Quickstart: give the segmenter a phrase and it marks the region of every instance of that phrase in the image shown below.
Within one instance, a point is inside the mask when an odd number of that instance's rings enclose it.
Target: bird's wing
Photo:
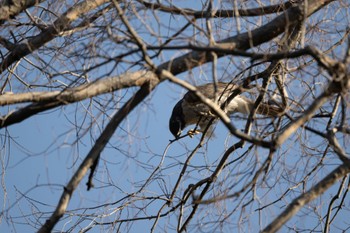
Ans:
[[[223,104],[233,93],[233,92],[240,87],[231,83],[218,82],[215,87],[215,83],[209,83],[196,87],[205,96],[213,101],[218,101],[219,105]],[[238,91],[234,98],[230,101],[226,107],[226,111],[230,114],[237,112],[249,114],[252,109],[254,105],[254,101],[240,94],[241,91]],[[189,105],[193,107],[193,111],[196,111],[198,114],[207,116],[210,115],[210,108],[206,104],[202,103],[195,93],[188,91],[183,98]],[[280,115],[283,111],[282,109],[276,106],[273,106],[263,102],[259,106],[256,113],[268,116],[276,116]]]
[[[220,105],[226,101],[227,99],[233,92],[238,86],[233,84],[221,82],[216,83],[216,85],[213,83],[209,83],[199,86],[197,86],[197,90],[201,92],[203,95],[211,100],[216,102],[217,101]],[[186,107],[191,107],[193,111],[200,115],[205,116],[209,116],[211,115],[209,107],[201,101],[195,93],[191,91],[189,91],[184,95],[183,99],[184,101],[188,106]],[[238,108],[237,107],[234,101],[231,101],[228,107],[232,109]]]
[[[254,107],[255,101],[240,94],[243,90],[238,90],[236,94],[232,100],[227,105],[226,110],[229,115],[233,113],[238,112],[245,114],[249,114]],[[284,113],[284,109],[278,106],[269,104],[265,102],[261,102],[256,112],[258,114],[267,116],[272,117],[276,117],[281,115]],[[221,96],[221,99],[218,100],[220,105],[226,101],[239,87],[237,85],[229,83],[218,83],[217,88],[218,86],[218,92]],[[254,92],[251,90],[244,90],[244,92]]]
[[[199,115],[205,116],[209,116],[210,114],[210,109],[206,104],[202,103],[202,102],[194,92],[190,91],[189,91],[184,95],[183,99],[185,104],[186,102],[186,108],[191,108],[192,111],[197,113]],[[201,92],[204,96],[214,101],[214,98],[221,95],[223,90],[224,90],[224,84],[222,83],[218,83],[218,84],[215,91],[215,87],[213,83],[209,83],[199,86],[197,86],[197,90]]]
[[[197,87],[198,92],[199,91],[205,96],[210,99],[214,101],[214,97],[225,99],[225,101],[228,97],[238,86],[233,84],[227,83],[219,82],[215,85],[214,83],[208,83]],[[188,91],[183,98],[188,102],[191,103],[196,104],[201,103],[200,99],[198,98],[196,94],[191,91]]]

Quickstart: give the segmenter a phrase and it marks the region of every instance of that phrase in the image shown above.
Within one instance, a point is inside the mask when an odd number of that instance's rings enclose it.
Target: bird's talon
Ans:
[[[186,133],[188,134],[190,138],[191,138],[195,137],[193,136],[200,133],[200,131],[191,129],[192,130],[190,130]]]

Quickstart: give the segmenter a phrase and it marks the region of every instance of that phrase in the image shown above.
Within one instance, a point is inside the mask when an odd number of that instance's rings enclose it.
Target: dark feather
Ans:
[[[170,130],[175,137],[178,137],[183,129],[189,125],[195,124],[200,126],[201,130],[207,128],[208,123],[211,119],[216,118],[211,112],[209,107],[206,104],[202,103],[195,93],[189,90],[180,101],[175,105],[169,123]],[[220,82],[215,85],[214,83],[210,83],[199,86],[197,88],[202,94],[213,101],[218,103],[220,106],[228,100],[229,98],[239,86],[229,83]],[[225,110],[228,115],[238,112],[245,114],[249,114],[254,106],[254,101],[240,94],[242,90],[238,90],[233,99],[229,101],[225,107]],[[276,106],[275,106],[262,102],[259,106],[256,113],[272,117],[280,116],[284,110]]]

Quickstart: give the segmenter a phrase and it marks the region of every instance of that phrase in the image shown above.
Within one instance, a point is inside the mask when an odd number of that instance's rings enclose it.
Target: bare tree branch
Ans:
[[[15,62],[19,60],[25,56],[31,53],[58,36],[62,32],[69,27],[71,23],[86,13],[108,2],[110,2],[106,0],[85,0],[71,8],[55,21],[53,24],[36,36],[32,38],[22,42],[15,47],[6,57],[0,64],[0,74]]]
[[[130,87],[138,86],[142,86],[146,82],[155,81],[156,78],[153,72],[142,70],[134,72],[127,72],[118,76],[105,78],[94,81],[90,83],[83,84],[79,86],[65,89],[61,91],[34,92],[20,93],[16,94],[12,93],[6,93],[0,96],[0,106],[29,102],[37,103],[52,102],[60,102],[61,105],[63,105],[76,102],[96,96],[103,94]]]
[[[303,207],[308,203],[318,197],[333,185],[340,179],[347,175],[350,171],[348,164],[343,164],[338,167],[308,191],[295,199],[293,201],[280,215],[265,228],[262,232],[267,233],[267,232],[271,233],[276,232],[292,217]]]
[[[287,22],[292,25],[298,22],[298,12],[298,7],[293,7],[288,10],[285,15],[278,16],[278,17],[265,25],[248,33],[244,33],[224,40],[218,43],[225,49],[235,49],[244,50],[253,45],[255,46],[270,40],[284,31],[284,26]],[[84,2],[69,10],[49,28],[44,32],[30,40],[27,44],[22,44],[15,49],[0,65],[0,70],[4,69],[18,58],[26,55],[30,52],[41,46],[53,38],[60,30],[64,30],[70,23],[82,14],[106,2],[105,0],[92,3]],[[167,69],[175,75],[183,72],[194,67],[211,61],[212,59],[210,53],[197,52],[195,51],[182,56],[168,62],[164,63],[158,67],[158,70]],[[19,122],[37,113],[59,106],[64,102],[58,101],[54,103],[47,103],[46,103],[45,99],[43,103],[30,105],[7,116],[2,116],[3,119],[0,125],[3,127]],[[332,1],[310,1],[308,7],[308,16]],[[27,101],[30,99],[36,99],[42,94],[34,94],[32,97],[31,94],[23,94],[27,97],[20,95],[15,99],[23,99],[23,101]],[[57,93],[47,94],[52,97],[46,97],[52,99]],[[219,57],[224,56],[226,53],[217,53]],[[93,95],[84,95],[87,99]],[[68,91],[66,96],[71,96]],[[271,31],[274,33],[266,33]],[[66,101],[63,96],[63,101]],[[7,96],[5,94],[5,100]],[[23,54],[18,56],[18,54]]]
[[[264,43],[274,38],[284,32],[286,25],[292,26],[298,23],[300,19],[299,17],[301,13],[300,5],[288,9],[285,13],[277,17],[270,22],[254,30],[231,37],[225,39],[217,42],[222,49],[236,50],[245,50]],[[191,52],[175,59],[160,66],[160,69],[168,69],[171,73],[175,75],[211,61],[213,58],[210,53],[201,52],[195,51],[196,52]],[[334,1],[335,0],[324,0],[320,1],[316,0],[308,1],[307,16],[311,15],[326,5]],[[218,51],[217,56],[221,57],[227,54],[225,53],[219,53]]]
[[[1,2],[0,9],[0,25],[4,23],[7,20],[14,17],[26,9],[36,5],[45,0],[13,0],[11,1],[5,0]]]
[[[0,2],[0,67],[1,92],[0,143],[1,188],[4,194],[0,214],[0,221],[11,230],[20,225],[30,231],[48,232],[131,231],[164,231],[193,232],[259,230],[270,232],[292,229],[299,231],[333,229],[348,230],[343,218],[349,211],[345,198],[348,192],[344,186],[350,172],[350,161],[347,144],[349,135],[349,64],[350,44],[345,42],[349,33],[346,16],[350,5],[347,1],[319,0],[275,2],[206,0],[197,5],[189,1],[174,3],[142,0],[130,1],[83,0],[75,2],[65,1],[5,1]],[[201,128],[202,135],[185,134],[172,140],[167,128],[168,117],[177,99],[178,125],[187,127],[189,114],[199,115],[194,130]],[[239,96],[251,100],[248,112],[226,114],[227,103]],[[237,87],[221,105],[217,105],[219,82],[232,83]],[[213,81],[214,97],[205,95],[198,86]],[[196,100],[193,106],[184,104],[179,89]],[[49,190],[60,200],[38,196]],[[7,177],[13,174],[27,175],[25,185],[15,176]],[[60,109],[59,114],[39,114],[54,108]],[[21,124],[33,135],[38,131],[38,135],[29,140]],[[203,116],[209,116],[206,130],[200,123]],[[338,189],[331,186],[342,178],[344,184]],[[44,161],[46,167],[38,167],[37,158]],[[312,227],[307,221],[311,218],[318,219]],[[39,115],[33,122],[23,120]],[[85,192],[84,182],[91,191]],[[269,115],[266,109],[272,109],[274,113]],[[19,127],[8,127],[20,122]],[[334,160],[343,164],[334,166]],[[328,169],[340,166],[330,173]],[[282,212],[279,206],[288,206]],[[202,109],[210,109],[207,115]],[[58,169],[50,169],[53,163]]]
[[[0,98],[4,105],[30,101],[35,102],[34,103],[10,113],[0,118],[0,128],[6,127],[13,124],[18,123],[38,113],[64,105],[76,102],[102,94],[128,87],[135,86],[141,86],[148,82],[155,82],[155,77],[154,73],[146,71],[140,71],[132,73],[125,73],[117,77],[113,77],[99,80],[79,86],[75,88],[70,88],[66,89],[61,92],[58,91],[54,92],[27,93],[17,94],[3,94]]]
[[[314,112],[320,108],[329,98],[332,95],[336,93],[349,91],[350,85],[350,78],[345,67],[345,64],[336,61],[323,54],[317,50],[310,48],[314,57],[322,67],[324,67],[332,77],[332,79],[325,91],[318,97],[314,101],[304,113],[298,118],[293,122],[288,125],[280,134],[276,139],[276,145],[279,146],[293,133],[302,125],[309,120],[313,116]]]
[[[55,225],[64,214],[74,191],[88,171],[98,158],[100,154],[114,133],[116,129],[120,123],[138,104],[144,100],[154,88],[156,86],[152,83],[148,82],[141,86],[140,90],[135,93],[124,105],[112,118],[102,133],[97,140],[95,144],[85,158],[71,179],[65,187],[56,209],[49,219],[45,223],[38,232],[42,233],[51,232],[51,231]]]
[[[246,17],[259,16],[269,14],[278,13],[284,11],[292,6],[292,3],[290,1],[281,4],[271,5],[263,7],[256,8],[250,9],[216,10],[212,12],[195,11],[191,9],[185,8],[180,8],[173,6],[166,6],[162,4],[156,3],[151,3],[147,1],[137,0],[146,7],[152,9],[170,13],[174,14],[178,14],[186,16],[192,16],[196,18],[215,17],[222,17],[224,18],[240,16]]]

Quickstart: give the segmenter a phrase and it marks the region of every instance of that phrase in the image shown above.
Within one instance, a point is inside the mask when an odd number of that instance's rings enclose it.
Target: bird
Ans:
[[[169,122],[169,129],[173,136],[177,139],[180,137],[183,129],[190,125],[196,125],[195,129],[188,130],[188,134],[191,138],[195,134],[203,132],[209,127],[209,131],[212,131],[209,125],[212,121],[219,119],[216,115],[212,113],[210,107],[203,103],[193,91],[188,91],[174,106]],[[220,106],[225,103],[235,90],[237,90],[237,95],[232,100],[228,102],[224,110],[229,116],[235,113],[249,114],[253,108],[255,101],[243,96],[241,92],[242,88],[238,85],[232,83],[218,82],[216,83],[208,83],[196,87],[198,91],[202,93],[206,97],[218,104]],[[283,113],[283,109],[277,106],[262,102],[255,113],[271,117],[275,117],[279,116]]]

